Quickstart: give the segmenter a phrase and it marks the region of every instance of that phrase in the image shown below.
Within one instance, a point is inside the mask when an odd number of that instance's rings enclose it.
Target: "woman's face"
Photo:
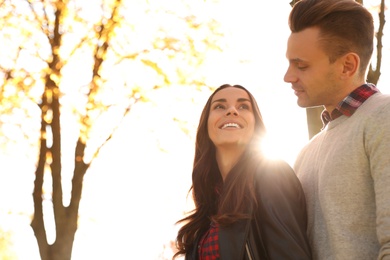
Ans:
[[[209,113],[208,124],[208,133],[211,140],[217,148],[232,146],[246,146],[250,141],[254,133],[255,119],[251,102],[248,93],[243,89],[232,87],[228,87],[215,93],[212,99]]]

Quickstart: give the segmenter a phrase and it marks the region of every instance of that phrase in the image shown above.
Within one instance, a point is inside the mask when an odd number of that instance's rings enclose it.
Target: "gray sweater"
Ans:
[[[304,147],[298,157],[294,168],[302,184],[306,196],[308,215],[308,233],[313,252],[314,259],[360,260],[381,259],[390,259],[390,95],[376,93],[363,103],[351,117],[342,116],[332,121]]]

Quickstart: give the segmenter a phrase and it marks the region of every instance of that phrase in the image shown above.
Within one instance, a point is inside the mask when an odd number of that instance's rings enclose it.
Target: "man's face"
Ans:
[[[333,110],[337,105],[340,100],[337,94],[340,89],[338,77],[338,73],[342,68],[340,62],[337,61],[331,64],[327,55],[321,47],[319,41],[319,28],[309,28],[293,34],[292,32],[288,40],[286,56],[289,62],[289,65],[284,77],[285,82],[291,83],[294,94],[298,97],[297,104],[302,107],[324,106],[329,110]]]

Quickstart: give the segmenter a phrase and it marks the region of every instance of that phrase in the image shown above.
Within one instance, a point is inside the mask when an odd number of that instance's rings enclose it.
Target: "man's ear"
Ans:
[[[342,59],[343,70],[342,75],[343,78],[348,78],[353,76],[357,74],[359,69],[360,62],[360,58],[356,53],[350,52],[343,56]]]

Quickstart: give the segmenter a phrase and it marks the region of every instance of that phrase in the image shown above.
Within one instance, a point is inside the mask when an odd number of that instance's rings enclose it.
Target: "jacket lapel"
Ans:
[[[220,227],[219,234],[219,241],[220,255],[222,260],[232,260],[243,259],[246,239],[249,231],[250,224],[250,220],[240,220],[232,225],[225,227]]]

